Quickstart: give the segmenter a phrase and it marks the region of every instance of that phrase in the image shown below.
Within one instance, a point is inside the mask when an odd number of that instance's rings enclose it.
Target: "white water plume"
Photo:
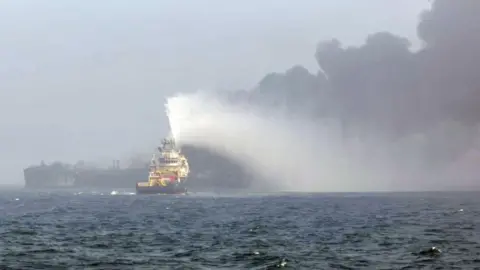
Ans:
[[[340,131],[335,125],[307,119],[263,116],[258,109],[228,104],[215,96],[199,93],[182,94],[169,98],[166,105],[172,134],[179,144],[187,144],[207,148],[227,156],[251,169],[277,190],[290,191],[350,191],[425,190],[439,187],[439,172],[428,171],[421,166],[423,160],[418,152],[422,143],[419,139],[410,138],[402,142],[391,143],[377,138],[368,140],[348,140],[342,139]]]

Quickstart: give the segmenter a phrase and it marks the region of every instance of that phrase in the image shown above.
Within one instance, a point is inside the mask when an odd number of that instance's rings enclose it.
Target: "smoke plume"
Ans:
[[[407,39],[385,32],[369,35],[361,47],[344,47],[338,39],[320,42],[315,53],[320,72],[313,74],[301,66],[295,66],[283,73],[273,73],[264,77],[253,90],[216,94],[199,92],[170,98],[167,104],[172,132],[180,142],[212,149],[250,168],[273,187],[282,190],[308,190],[312,191],[448,189],[457,186],[476,186],[475,177],[480,171],[470,164],[479,164],[478,149],[480,114],[480,16],[480,2],[475,0],[452,1],[448,0],[432,1],[431,9],[421,14],[417,33],[424,42],[422,50],[413,52]]]

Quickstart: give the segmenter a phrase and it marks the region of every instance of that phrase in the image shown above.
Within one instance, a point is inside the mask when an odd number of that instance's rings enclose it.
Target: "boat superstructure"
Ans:
[[[162,146],[158,148],[158,155],[153,153],[149,169],[148,182],[138,182],[136,185],[136,190],[138,194],[172,194],[185,193],[186,189],[185,185],[190,171],[187,158],[182,154],[179,148],[177,148],[174,138],[165,138],[162,142]]]

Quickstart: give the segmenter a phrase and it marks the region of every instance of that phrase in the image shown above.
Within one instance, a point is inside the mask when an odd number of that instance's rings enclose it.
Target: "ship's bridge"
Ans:
[[[161,157],[159,158],[158,159],[158,165],[163,166],[177,166],[181,165],[180,159],[178,158],[171,158]]]
[[[160,157],[156,158],[155,154],[152,159],[151,167],[178,167],[185,166],[186,162],[183,157],[180,153],[180,150],[176,148],[175,141],[172,139],[164,139],[163,144],[162,142],[162,147],[158,147],[158,152],[159,150]]]

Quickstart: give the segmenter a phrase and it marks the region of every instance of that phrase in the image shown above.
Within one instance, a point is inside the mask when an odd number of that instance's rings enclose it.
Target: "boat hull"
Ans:
[[[187,192],[187,190],[185,186],[179,185],[157,186],[141,186],[137,184],[136,187],[136,193],[139,194],[183,194]]]

